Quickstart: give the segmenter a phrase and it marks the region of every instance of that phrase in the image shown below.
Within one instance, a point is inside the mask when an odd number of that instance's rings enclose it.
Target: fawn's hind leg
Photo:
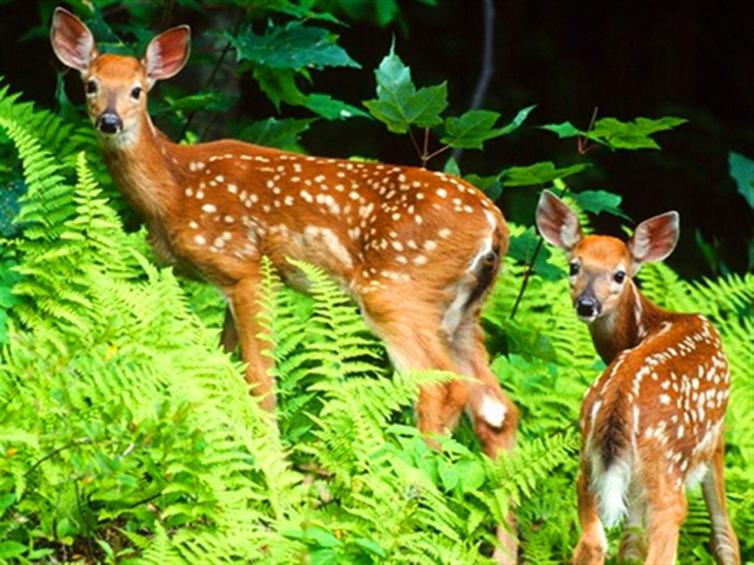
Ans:
[[[582,457],[581,466],[577,482],[578,510],[582,533],[574,552],[572,563],[576,565],[600,565],[604,563],[607,552],[607,540],[603,525],[598,514],[596,494],[590,485],[591,473],[591,464]]]
[[[711,548],[718,564],[725,565],[738,565],[740,562],[739,545],[728,515],[725,498],[725,492],[723,472],[724,466],[724,435],[720,433],[716,449],[707,472],[702,483],[704,497],[709,512],[712,530]]]

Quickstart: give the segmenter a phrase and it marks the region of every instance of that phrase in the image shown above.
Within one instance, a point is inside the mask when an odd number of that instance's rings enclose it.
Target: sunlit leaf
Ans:
[[[333,98],[329,95],[325,94],[311,94],[306,97],[304,105],[311,111],[328,120],[343,120],[355,117],[368,118],[371,116],[362,110],[343,101]]]
[[[587,164],[575,164],[567,167],[557,168],[551,161],[537,163],[527,166],[517,166],[507,169],[502,173],[503,183],[504,186],[526,186],[544,184],[573,175],[582,171],[587,168]]]
[[[299,21],[293,21],[281,27],[270,26],[263,35],[258,35],[250,29],[238,35],[226,34],[226,38],[235,47],[238,61],[246,61],[276,69],[293,69],[333,67],[360,67],[337,43],[337,36],[326,29],[305,25]]]
[[[411,71],[391,48],[389,55],[384,58],[375,72],[377,84],[377,98],[363,102],[373,116],[387,125],[390,131],[396,133],[405,133],[412,124],[421,127],[431,127],[443,123],[440,115],[447,106],[447,87],[445,83],[416,90],[411,78]]]
[[[627,219],[630,219],[623,211],[620,207],[622,197],[617,194],[602,190],[588,190],[574,194],[577,204],[585,211],[595,214],[599,214],[604,212]]]

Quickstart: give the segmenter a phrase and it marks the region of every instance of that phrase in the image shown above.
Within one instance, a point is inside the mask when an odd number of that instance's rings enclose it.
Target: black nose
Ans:
[[[113,113],[104,113],[96,120],[96,126],[101,132],[110,134],[115,133],[122,128],[122,122],[118,115]]]
[[[594,316],[598,314],[600,309],[599,304],[595,298],[588,296],[583,296],[578,298],[576,305],[576,309],[579,316],[586,317],[590,317]]]

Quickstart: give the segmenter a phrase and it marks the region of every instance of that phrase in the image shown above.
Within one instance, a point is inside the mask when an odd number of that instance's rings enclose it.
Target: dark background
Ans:
[[[524,105],[539,104],[522,128],[514,134],[488,143],[484,152],[466,151],[459,162],[464,173],[493,174],[508,166],[551,160],[561,167],[581,160],[574,140],[564,140],[531,126],[568,120],[585,129],[596,106],[600,116],[624,119],[675,115],[690,121],[676,130],[656,136],[663,151],[611,151],[600,147],[586,156],[594,167],[569,181],[574,189],[604,189],[624,195],[624,210],[636,221],[672,208],[681,213],[683,235],[679,248],[668,262],[684,276],[708,275],[722,268],[742,272],[749,268],[749,242],[752,236],[752,213],[728,173],[727,153],[732,150],[754,159],[754,9],[749,2],[620,3],[606,2],[495,2],[494,74],[482,107],[501,112],[509,120]],[[466,110],[479,75],[483,33],[482,0],[440,1],[437,7],[403,1],[399,20],[384,28],[368,22],[332,27],[341,36],[340,43],[363,69],[334,69],[315,74],[316,91],[329,93],[356,105],[374,95],[374,70],[395,36],[397,52],[412,69],[415,83],[422,86],[448,80],[452,114]],[[61,68],[54,58],[41,25],[49,15],[50,2],[0,2],[0,72],[11,86],[45,107],[55,108],[55,72]],[[378,123],[355,119],[347,122],[317,122],[302,140],[310,153],[337,156],[362,155],[398,163],[419,164],[408,138],[391,135]],[[214,117],[206,138],[222,137],[225,124],[240,115],[258,120],[277,113],[250,77],[233,78],[234,57],[228,57],[228,66],[215,85],[241,94],[234,113]],[[530,225],[538,191],[532,188],[507,188],[498,202],[510,219]],[[195,37],[231,26],[229,15],[212,11],[210,3],[203,17],[176,7],[167,24],[191,23]],[[76,73],[68,73],[67,90],[74,103],[84,99]],[[604,214],[595,221],[599,230],[619,234],[619,220]],[[719,261],[706,261],[695,238],[695,232],[716,249]],[[201,84],[201,79],[185,71],[172,81],[189,87]],[[305,110],[283,106],[282,116],[308,116]],[[197,129],[203,130],[210,116],[196,116]],[[107,17],[119,22],[125,14],[115,9]],[[165,22],[155,21],[152,30],[158,32]],[[193,56],[203,55],[199,44]],[[431,164],[441,168],[442,158]]]

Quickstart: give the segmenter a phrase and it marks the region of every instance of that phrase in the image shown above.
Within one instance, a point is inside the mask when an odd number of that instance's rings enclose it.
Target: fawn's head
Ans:
[[[101,138],[108,142],[119,144],[135,138],[146,114],[146,94],[157,80],[169,78],[178,73],[189,59],[190,28],[184,25],[169,29],[151,40],[141,60],[128,56],[98,53],[93,34],[84,23],[65,9],[58,7],[54,12],[50,33],[51,44],[56,55],[62,63],[80,72],[85,89],[88,114]]]
[[[539,231],[546,241],[567,251],[569,259],[569,276],[572,300],[578,316],[583,321],[589,323],[614,311],[628,288],[627,280],[636,275],[642,263],[661,261],[671,254],[677,243],[679,234],[679,215],[674,210],[648,219],[637,226],[633,236],[628,242],[609,236],[583,235],[577,215],[561,200],[546,189],[542,194],[537,209],[536,220]]]

